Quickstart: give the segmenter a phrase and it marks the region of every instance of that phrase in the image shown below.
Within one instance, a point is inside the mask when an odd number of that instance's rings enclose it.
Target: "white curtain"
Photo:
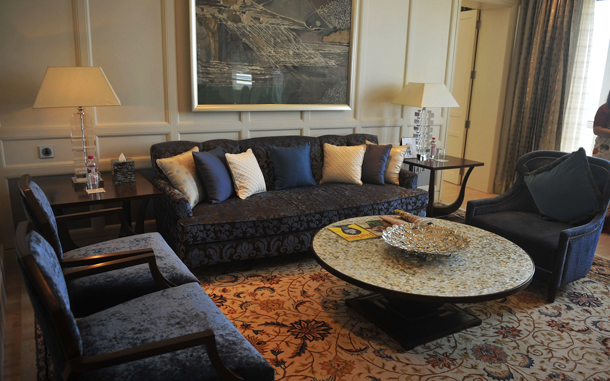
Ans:
[[[565,152],[575,151],[580,147],[584,147],[588,155],[591,155],[594,136],[591,122],[598,107],[598,93],[593,94],[589,85],[588,87],[593,44],[594,20],[595,0],[584,0],[582,17],[575,60],[566,109],[561,144],[561,150]]]

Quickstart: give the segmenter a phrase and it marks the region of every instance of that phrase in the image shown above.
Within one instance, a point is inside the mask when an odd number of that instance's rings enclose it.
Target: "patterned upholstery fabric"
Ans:
[[[232,240],[244,237],[258,237],[323,227],[333,222],[333,216],[337,216],[340,210],[348,210],[353,208],[353,213],[358,213],[357,209],[363,209],[371,205],[383,205],[396,202],[406,209],[411,210],[425,209],[424,197],[416,197],[424,192],[416,189],[407,189],[390,185],[348,185],[331,183],[314,186],[262,193],[243,200],[233,198],[219,204],[201,204],[194,208],[194,217],[183,221],[179,227],[179,240],[186,244]]]
[[[66,317],[72,338],[77,344],[79,350],[82,350],[82,344],[79,330],[73,315],[67,286],[64,279],[63,272],[54,250],[51,246],[41,235],[34,231],[27,235],[26,240],[31,254],[41,272],[53,295],[58,301],[63,314]]]
[[[53,246],[60,256],[61,258],[62,252],[61,243],[59,238],[57,225],[53,211],[51,206],[46,196],[39,186],[32,180],[30,183],[30,188],[36,200],[43,210],[47,221],[36,221],[35,226],[41,226],[48,221],[52,229],[52,236],[48,238],[52,239],[51,245]]]
[[[70,297],[74,302],[72,308],[75,316],[85,316],[149,293],[159,290],[150,272],[148,265],[144,264],[69,281],[68,286]],[[69,251],[64,254],[64,258],[78,258],[109,253],[149,248],[153,249],[160,272],[172,283],[179,285],[199,281],[174,253],[158,232],[138,235],[125,237],[92,245]]]
[[[246,380],[266,381],[274,379],[274,369],[239,332],[198,285],[189,284],[172,288],[142,297],[82,319],[78,322],[83,338],[83,354],[89,356],[100,354],[180,336],[210,329],[214,331],[219,355],[226,366]],[[204,345],[192,348],[173,352],[81,374],[84,380],[122,380],[127,379],[150,380],[216,380],[220,378],[212,367]]]
[[[254,138],[238,141],[240,151],[251,149],[256,157],[266,182],[267,192],[254,195],[244,200],[232,198],[218,204],[200,204],[192,209],[187,200],[166,181],[161,178],[154,179],[153,184],[163,192],[163,197],[155,199],[155,204],[158,230],[183,261],[191,268],[213,263],[290,253],[308,250],[313,236],[321,228],[338,220],[362,215],[387,214],[398,208],[419,215],[424,215],[428,200],[427,192],[417,189],[417,175],[402,169],[399,174],[400,186],[387,184],[383,185],[322,184],[317,186],[274,191],[275,176],[268,146],[289,147],[298,146],[309,142],[311,146],[310,160],[314,177],[318,182],[322,176],[323,157],[321,148],[324,143],[341,146],[365,144],[366,140],[377,143],[377,136],[368,134],[355,134],[345,136],[329,135],[316,138],[297,136]],[[171,148],[171,142],[159,144],[164,148],[151,146],[151,154],[172,152],[175,156],[177,148]],[[223,140],[224,148],[231,146],[229,141]],[[202,145],[213,144],[205,141]],[[208,145],[205,149],[215,147]]]

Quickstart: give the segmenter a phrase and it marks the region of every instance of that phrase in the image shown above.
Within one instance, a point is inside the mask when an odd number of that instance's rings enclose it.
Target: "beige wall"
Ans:
[[[109,170],[110,160],[123,152],[134,159],[138,168],[150,167],[148,152],[151,144],[172,140],[205,140],[217,138],[243,139],[257,136],[345,134],[359,132],[377,134],[381,142],[396,143],[400,136],[411,136],[411,117],[413,110],[389,103],[407,81],[451,82],[454,38],[459,0],[353,0],[357,7],[356,66],[353,111],[192,113],[190,92],[188,6],[187,0],[50,0],[0,1],[0,206],[2,242],[11,248],[13,231],[7,180],[27,173],[34,175],[72,173],[70,149],[70,116],[76,109],[31,109],[47,66],[101,66],[122,102],[122,106],[86,110],[92,118],[99,143],[100,169]],[[43,160],[37,157],[39,145],[54,145],[56,158]],[[435,121],[437,131],[443,127],[446,110],[435,110],[438,117]]]

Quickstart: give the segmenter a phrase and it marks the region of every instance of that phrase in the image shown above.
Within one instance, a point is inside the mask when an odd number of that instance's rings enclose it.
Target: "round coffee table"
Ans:
[[[358,311],[399,342],[408,351],[416,346],[480,324],[479,318],[452,304],[460,302],[478,302],[498,299],[515,293],[527,287],[532,280],[535,269],[534,264],[528,254],[515,244],[493,233],[467,225],[444,220],[435,220],[435,225],[457,230],[469,236],[471,240],[470,246],[447,257],[436,257],[430,261],[424,261],[417,257],[406,253],[385,243],[382,238],[378,238],[349,242],[325,227],[314,236],[312,250],[320,265],[332,274],[345,281],[375,293],[346,300],[346,305]],[[376,215],[339,221],[328,226],[352,224],[376,219]]]

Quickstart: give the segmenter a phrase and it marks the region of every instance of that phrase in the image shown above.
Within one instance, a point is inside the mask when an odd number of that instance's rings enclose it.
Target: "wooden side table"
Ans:
[[[483,166],[483,162],[474,161],[451,156],[446,156],[446,162],[442,162],[432,159],[420,161],[415,158],[408,158],[404,160],[404,163],[409,165],[409,170],[413,172],[413,167],[418,167],[430,170],[429,195],[429,200],[426,212],[427,217],[431,217],[447,215],[459,209],[464,199],[466,184],[469,177],[474,167]],[[437,171],[449,169],[459,169],[462,168],[469,168],[462,181],[460,192],[457,199],[451,205],[444,207],[434,207],[435,173]]]
[[[71,175],[67,175],[36,177],[34,180],[44,192],[48,199],[53,209],[58,215],[62,213],[62,208],[68,207],[87,206],[96,205],[114,202],[122,202],[126,218],[129,225],[132,225],[131,216],[131,201],[138,200],[142,200],[139,208],[134,231],[138,234],[143,233],[146,208],[151,198],[161,197],[161,192],[148,181],[144,176],[136,172],[136,181],[132,183],[122,184],[115,185],[112,181],[112,176],[110,172],[102,173],[104,193],[87,194],[84,183],[72,184]]]

